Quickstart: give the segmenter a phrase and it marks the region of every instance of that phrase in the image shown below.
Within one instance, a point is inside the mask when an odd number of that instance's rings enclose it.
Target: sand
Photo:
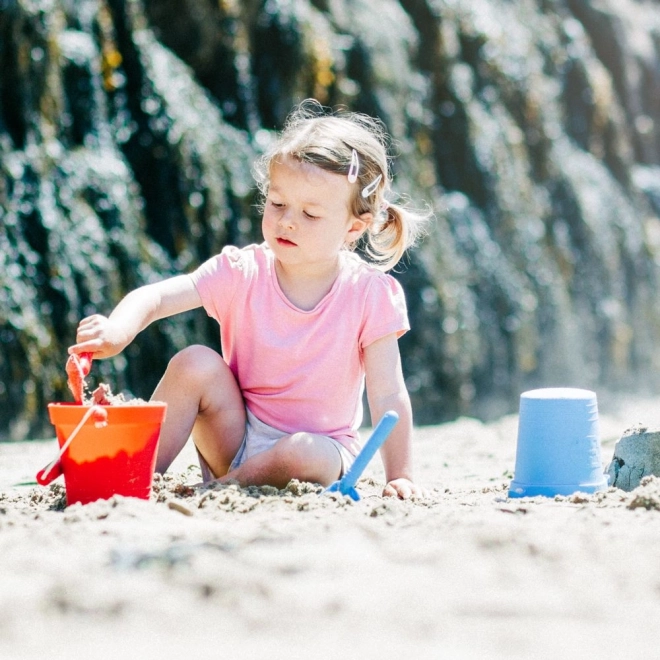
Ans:
[[[517,418],[513,415],[486,425],[470,418],[414,431],[418,481],[428,489],[427,497],[413,502],[382,498],[383,472],[377,457],[358,486],[363,498],[358,502],[339,496],[322,494],[315,485],[292,483],[286,490],[228,487],[200,490],[190,487],[201,478],[189,445],[165,477],[156,479],[151,501],[121,498],[64,508],[62,477],[48,487],[14,485],[35,475],[57,452],[54,440],[0,446],[0,659],[32,658],[337,658],[581,658],[660,657],[660,479],[650,477],[633,493],[613,489],[597,494],[555,498],[507,498],[515,463]],[[615,441],[634,424],[657,425],[660,403],[658,399],[599,397],[603,466],[610,461]]]

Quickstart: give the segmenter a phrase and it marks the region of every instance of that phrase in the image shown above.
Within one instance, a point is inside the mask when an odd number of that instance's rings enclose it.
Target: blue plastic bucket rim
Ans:
[[[541,388],[525,391],[520,396],[521,399],[532,399],[536,401],[546,400],[550,401],[557,400],[565,401],[570,400],[580,401],[597,399],[596,392],[586,389],[570,387],[551,387],[549,388]]]
[[[579,492],[590,494],[608,489],[609,483],[609,476],[604,474],[602,480],[594,483],[578,484],[526,484],[513,480],[510,484],[509,492],[508,494],[510,498],[533,497],[537,496],[552,497],[559,495],[566,496]]]

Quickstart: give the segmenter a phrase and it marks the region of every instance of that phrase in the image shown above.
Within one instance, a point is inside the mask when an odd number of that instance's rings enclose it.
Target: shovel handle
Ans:
[[[391,410],[385,413],[374,429],[370,437],[356,458],[353,464],[339,482],[339,491],[343,492],[354,487],[362,473],[375,454],[387,438],[399,419],[398,413]]]
[[[91,369],[91,365],[93,358],[93,352],[84,352],[79,354],[79,358],[81,367],[84,375],[87,376]]]

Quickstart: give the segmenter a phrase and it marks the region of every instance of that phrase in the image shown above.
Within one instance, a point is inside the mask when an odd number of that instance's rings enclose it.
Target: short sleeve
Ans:
[[[398,339],[410,329],[404,292],[399,282],[390,275],[379,273],[378,277],[374,278],[368,290],[365,302],[364,321],[360,339],[360,348],[363,349],[372,343],[385,336],[395,333]]]
[[[235,246],[226,246],[219,254],[209,259],[192,272],[190,276],[199,294],[207,314],[220,322],[221,318],[225,315],[231,303],[239,281],[243,279],[248,269],[248,265],[245,253]]]

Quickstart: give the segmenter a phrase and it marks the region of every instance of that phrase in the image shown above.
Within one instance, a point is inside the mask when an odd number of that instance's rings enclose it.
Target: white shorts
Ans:
[[[234,470],[248,459],[272,447],[278,440],[289,434],[264,423],[248,410],[246,410],[247,416],[245,436],[230,466],[229,471]],[[333,438],[323,435],[337,450],[341,460],[341,470],[339,478],[344,475],[354,462],[355,458],[340,442]],[[202,474],[203,482],[213,481],[216,477],[210,469],[206,461],[201,454],[197,451]]]

